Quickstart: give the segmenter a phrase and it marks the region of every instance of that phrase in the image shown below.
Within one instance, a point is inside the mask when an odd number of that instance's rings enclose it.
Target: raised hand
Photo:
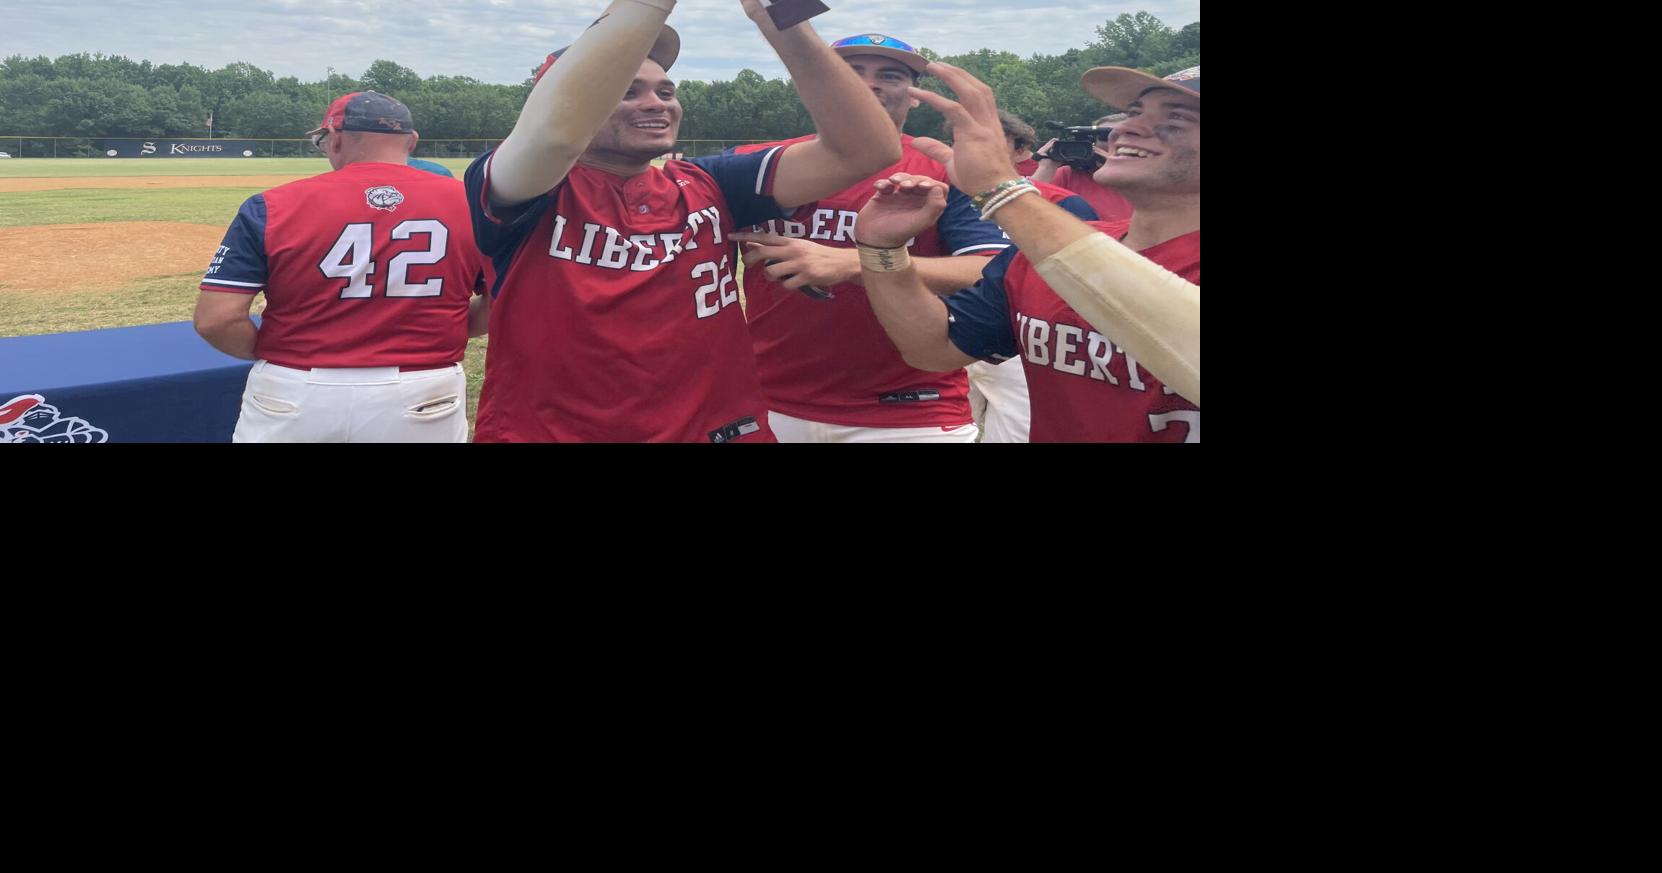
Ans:
[[[877,193],[861,210],[856,221],[855,234],[857,242],[870,246],[889,248],[901,247],[936,223],[946,206],[947,187],[945,183],[927,177],[901,173],[875,183]]]
[[[990,190],[1003,182],[1020,177],[1013,164],[1009,147],[1004,137],[992,89],[962,69],[940,61],[930,63],[926,71],[938,77],[959,96],[958,102],[914,86],[910,91],[912,96],[940,111],[952,126],[955,144],[951,147],[929,138],[917,138],[912,144],[930,157],[946,165],[951,182],[961,191],[971,196]]]

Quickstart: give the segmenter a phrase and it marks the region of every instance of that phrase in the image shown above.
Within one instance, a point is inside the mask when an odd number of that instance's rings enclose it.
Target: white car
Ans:
[[[0,152],[0,158],[11,158],[12,156],[5,152]]]

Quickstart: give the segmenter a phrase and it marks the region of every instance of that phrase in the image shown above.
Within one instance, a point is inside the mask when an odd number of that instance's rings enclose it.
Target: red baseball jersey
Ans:
[[[205,291],[252,294],[265,290],[267,301],[254,351],[258,358],[297,369],[401,366],[410,369],[436,368],[462,361],[468,337],[467,313],[470,296],[487,285],[489,265],[475,246],[465,192],[461,182],[400,164],[361,162],[275,188],[244,201],[199,287]]]
[[[966,354],[998,362],[1019,355],[1023,360],[1031,401],[1031,442],[1200,442],[1200,410],[1155,379],[1110,338],[1096,331],[1052,290],[1023,255],[1012,250],[988,265],[980,284],[945,299],[953,320],[948,337]],[[1144,256],[1193,283],[1200,284],[1200,232],[1196,230],[1139,252]],[[1117,240],[1125,235],[1130,220],[1091,223]]]
[[[1090,173],[1068,166],[1058,168],[1052,183],[1076,194],[1085,200],[1101,221],[1118,221],[1130,218],[1133,212],[1132,204],[1119,192],[1096,183]]]
[[[738,257],[729,235],[737,228],[781,215],[770,195],[779,149],[759,154],[678,160],[627,178],[578,165],[551,192],[501,215],[493,214],[487,199],[491,152],[474,161],[465,175],[478,243],[495,262],[499,277],[493,292],[489,349],[475,435],[476,441],[772,442],[734,275]]]
[[[946,373],[922,371],[908,366],[881,327],[861,285],[846,283],[829,287],[830,300],[783,287],[757,270],[745,273],[745,292],[758,372],[770,409],[799,418],[848,426],[901,428],[962,426],[972,420],[967,399],[967,378],[962,370]],[[854,248],[855,217],[875,193],[873,183],[900,171],[946,181],[945,167],[912,147],[912,136],[901,136],[903,156],[899,162],[837,194],[798,208],[789,219],[772,221],[754,229],[840,248]],[[966,196],[952,188],[946,209],[934,227],[917,236],[910,249],[914,256],[925,257],[998,253],[1011,244],[996,224],[982,221]],[[812,136],[782,142],[738,147],[739,154],[806,141]]]

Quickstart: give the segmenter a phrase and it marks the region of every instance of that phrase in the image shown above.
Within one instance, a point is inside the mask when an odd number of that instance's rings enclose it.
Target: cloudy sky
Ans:
[[[492,83],[519,83],[552,49],[565,45],[605,8],[609,0],[258,0],[151,0],[116,2],[7,3],[0,26],[0,57],[102,53],[158,63],[191,63],[213,69],[238,61],[306,81],[322,81],[329,67],[357,77],[377,58],[391,59],[424,75],[468,76]],[[828,40],[875,30],[946,55],[986,48],[1029,54],[1054,54],[1089,43],[1096,27],[1122,13],[1150,12],[1175,29],[1200,19],[1200,0],[910,0],[825,0],[831,11],[813,20],[814,27]],[[678,79],[726,80],[747,66],[773,78],[784,70],[735,0],[680,0],[669,21],[683,37],[683,53],[673,72]]]

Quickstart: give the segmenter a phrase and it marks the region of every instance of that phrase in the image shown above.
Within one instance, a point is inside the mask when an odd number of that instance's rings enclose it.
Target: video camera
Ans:
[[[1041,160],[1049,158],[1068,166],[1088,172],[1094,172],[1106,161],[1093,150],[1096,143],[1106,139],[1112,128],[1089,126],[1068,126],[1061,122],[1047,122],[1045,126],[1062,130],[1064,134],[1046,151],[1034,155]]]

